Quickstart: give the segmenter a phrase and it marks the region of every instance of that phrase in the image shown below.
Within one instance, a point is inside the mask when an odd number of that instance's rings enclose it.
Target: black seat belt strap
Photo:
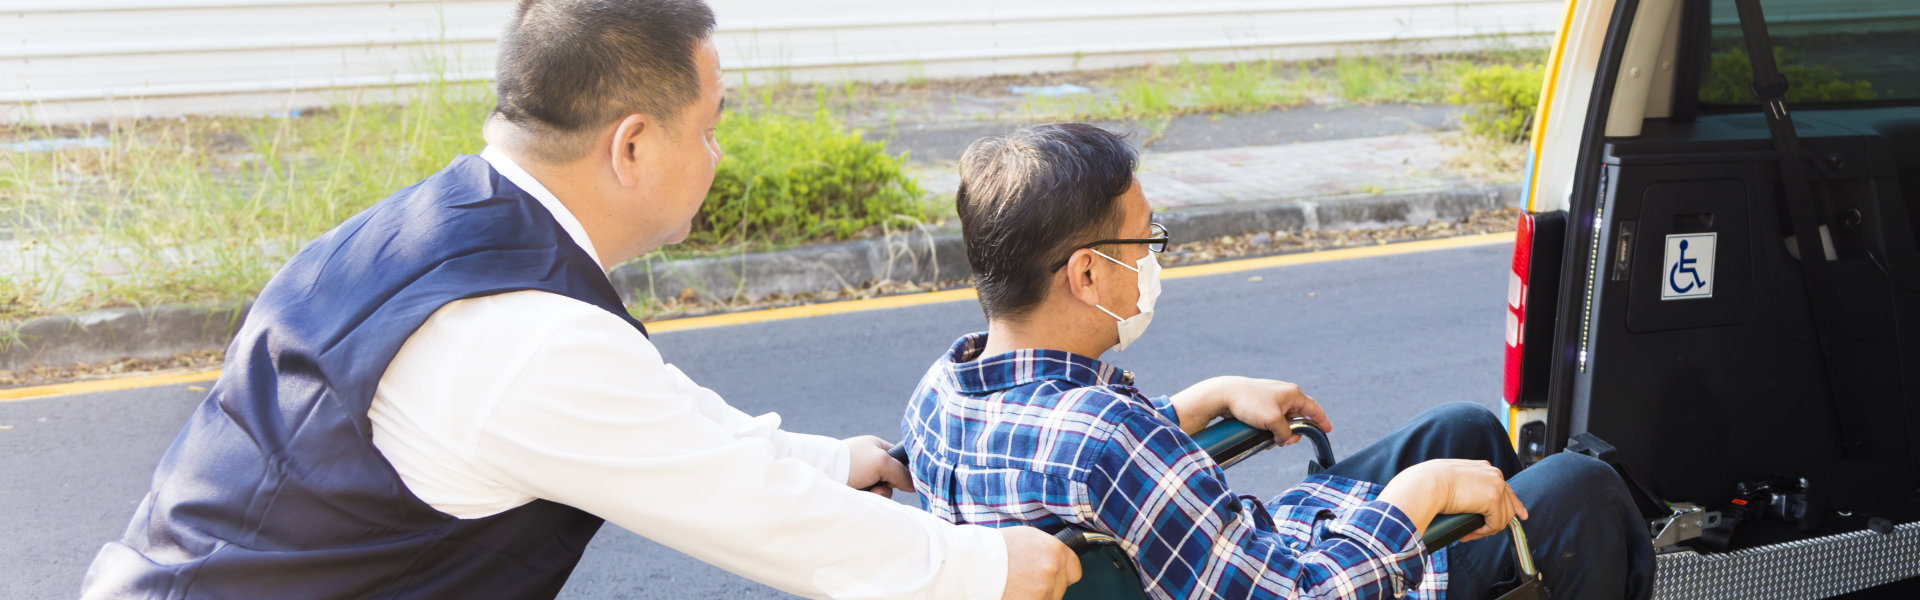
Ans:
[[[1839,342],[1834,321],[1838,308],[1814,200],[1794,125],[1784,99],[1789,83],[1778,71],[1772,45],[1758,0],[1734,0],[1754,75],[1752,91],[1762,104],[1768,126],[1778,157],[1790,223],[1796,238],[1802,272],[1815,333],[1845,455],[1856,456],[1871,452],[1864,416],[1858,405],[1858,399],[1843,391],[1847,386],[1845,376],[1835,368],[1844,364],[1837,355]]]

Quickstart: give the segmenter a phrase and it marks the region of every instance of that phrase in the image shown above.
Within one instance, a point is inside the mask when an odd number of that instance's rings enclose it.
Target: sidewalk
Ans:
[[[1444,161],[1451,150],[1442,146],[1436,133],[1420,133],[1259,147],[1244,147],[1210,150],[1143,153],[1137,175],[1150,204],[1159,212],[1187,207],[1297,201],[1357,195],[1386,195],[1412,190],[1438,190],[1470,183],[1444,173]],[[950,166],[916,168],[924,189],[936,193],[950,193],[957,187],[958,175]]]
[[[1476,210],[1518,206],[1520,194],[1517,184],[1471,180],[1448,172],[1444,165],[1453,150],[1443,146],[1438,131],[1416,131],[1409,133],[1261,146],[1142,152],[1139,176],[1148,200],[1179,243],[1262,232],[1362,228],[1461,219]],[[930,227],[871,239],[804,246],[784,251],[675,261],[635,261],[615,268],[609,276],[630,303],[649,297],[763,300],[870,287],[877,283],[951,284],[967,278],[969,272],[957,231]],[[0,345],[0,371],[137,357],[152,358],[224,346],[245,308],[230,305],[124,308],[30,320],[15,330],[20,342]],[[951,196],[959,177],[950,163],[912,165],[928,193]],[[15,252],[14,240],[0,240],[0,250],[23,261],[30,252]]]

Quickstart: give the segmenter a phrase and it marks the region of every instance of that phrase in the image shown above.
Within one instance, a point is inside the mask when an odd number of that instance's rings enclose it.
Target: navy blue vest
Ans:
[[[539,500],[490,517],[463,521],[437,511],[411,494],[372,443],[368,410],[377,383],[404,341],[436,310],[454,300],[520,290],[540,290],[579,299],[621,316],[646,333],[627,313],[607,278],[538,201],[473,156],[462,156],[442,171],[354,216],[298,253],[263,289],[226,356],[223,374],[159,463],[150,489],[121,541],[104,546],[87,574],[84,594],[90,597],[183,598],[524,598],[556,596],[602,520],[567,506]]]

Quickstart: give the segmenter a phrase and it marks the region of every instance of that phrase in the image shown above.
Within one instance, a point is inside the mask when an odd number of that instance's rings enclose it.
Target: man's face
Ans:
[[[674,126],[660,128],[645,154],[641,195],[646,222],[661,224],[663,228],[648,246],[653,247],[684,241],[690,230],[691,222],[707,195],[723,153],[714,135],[724,107],[724,87],[717,53],[709,40],[695,49],[695,67],[700,76],[700,94],[696,100],[682,109]]]
[[[1140,313],[1137,304],[1139,299],[1138,274],[1127,268],[1104,259],[1096,259],[1094,269],[1105,269],[1099,288],[1102,305],[1122,318]],[[1145,198],[1137,176],[1129,188],[1118,199],[1122,216],[1122,226],[1113,237],[1135,239],[1151,237],[1151,209]],[[1110,244],[1096,249],[1129,266],[1137,268],[1137,262],[1151,252],[1146,244]]]

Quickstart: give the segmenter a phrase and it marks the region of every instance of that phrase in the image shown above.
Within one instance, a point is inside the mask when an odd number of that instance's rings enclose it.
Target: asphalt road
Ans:
[[[1234,374],[1293,380],[1329,409],[1337,454],[1350,454],[1424,408],[1459,399],[1496,407],[1500,383],[1505,274],[1511,246],[1496,245],[1291,266],[1167,281],[1152,328],[1131,350],[1105,358],[1133,371],[1147,392],[1167,395],[1212,375]],[[0,598],[71,598],[99,545],[119,536],[145,489],[157,459],[203,394],[176,386],[0,403],[0,553]],[[967,301],[662,334],[653,338],[668,360],[748,413],[779,412],[789,430],[840,436],[871,434],[895,438],[905,397],[932,361],[962,333],[985,328],[976,304]],[[785,596],[609,526],[596,538],[562,596],[568,598],[747,598]],[[1245,461],[1229,473],[1235,490],[1268,496],[1301,479],[1310,451],[1288,448]]]

